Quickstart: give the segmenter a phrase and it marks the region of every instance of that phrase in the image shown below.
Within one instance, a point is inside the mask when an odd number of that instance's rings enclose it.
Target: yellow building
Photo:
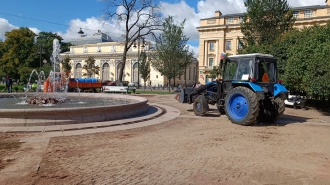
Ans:
[[[92,78],[96,78],[100,81],[116,81],[118,77],[124,49],[124,42],[115,42],[110,39],[103,42],[100,36],[99,37],[100,32],[95,35],[94,39],[90,37],[86,37],[73,40],[72,42],[76,44],[82,44],[80,45],[70,47],[70,51],[65,53],[61,53],[62,58],[69,56],[71,60],[70,59],[70,64],[72,68],[71,73],[71,78],[84,78],[83,74],[84,72],[83,67],[86,63],[85,60],[90,56],[94,57],[95,62],[95,66],[99,66],[100,70],[99,74],[92,75]],[[145,81],[141,78],[138,80],[138,57],[142,50],[148,54],[150,50],[150,42],[146,42],[145,47],[131,47],[127,54],[127,58],[124,70],[123,81],[134,82],[139,82],[143,86]],[[167,79],[158,72],[152,67],[150,67],[150,78],[146,81],[146,85],[157,86],[167,86]],[[187,84],[191,84],[196,82],[197,77],[198,63],[195,59],[192,64],[187,67],[186,80],[187,78]],[[176,79],[176,84],[184,84],[184,76]],[[171,84],[173,86],[173,79]]]
[[[238,42],[238,38],[242,38],[243,36],[240,29],[240,24],[243,19],[244,14],[242,13],[222,15],[221,11],[216,11],[214,17],[203,19],[200,20],[200,25],[197,29],[199,32],[199,74],[198,79],[201,83],[205,83],[212,80],[208,77],[214,66],[219,66],[220,57],[221,53],[237,54],[237,51],[240,46]],[[327,0],[325,5],[310,6],[298,7],[293,8],[294,12],[294,16],[296,19],[294,26],[298,28],[302,28],[306,26],[312,26],[317,24],[321,25],[325,25],[328,20],[330,20],[330,1]]]

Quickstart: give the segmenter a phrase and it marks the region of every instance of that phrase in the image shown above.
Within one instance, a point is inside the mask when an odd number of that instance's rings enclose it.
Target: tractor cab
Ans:
[[[277,69],[277,62],[276,58],[271,55],[265,54],[261,54],[257,53],[255,54],[251,54],[237,55],[229,56],[225,62],[224,67],[224,73],[223,77],[224,85],[224,91],[229,92],[233,88],[244,85],[250,87],[254,91],[258,93],[271,93],[274,97],[274,84],[276,84],[278,80]]]
[[[277,83],[277,64],[276,60],[273,56],[269,55],[261,54],[247,54],[245,55],[239,55],[229,56],[225,63],[224,70],[225,71],[224,76],[224,80],[241,81],[249,81],[259,83]]]

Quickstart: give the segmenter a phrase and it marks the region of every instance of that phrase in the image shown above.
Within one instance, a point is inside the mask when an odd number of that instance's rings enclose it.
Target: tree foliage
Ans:
[[[72,66],[71,67],[70,62],[71,58],[67,55],[61,62],[62,66],[62,69],[67,76],[68,77],[71,72]]]
[[[159,12],[159,6],[155,5],[153,0],[124,0],[120,1],[116,0],[105,0],[107,5],[105,16],[110,21],[116,21],[119,25],[123,25],[124,28],[122,37],[124,42],[124,49],[123,53],[122,64],[119,71],[118,84],[122,82],[123,73],[127,56],[127,53],[137,39],[147,35],[152,34],[155,30],[159,30],[161,23],[160,21],[161,15]],[[117,8],[120,8],[120,11],[117,11]]]
[[[184,21],[178,25],[175,24],[173,17],[169,16],[163,24],[163,31],[156,40],[156,47],[153,53],[152,58],[151,65],[159,72],[163,75],[167,77],[169,84],[171,84],[171,80],[180,75],[184,69],[185,65],[187,64],[186,57],[191,57],[191,54],[188,53],[186,47],[187,42],[189,39],[185,36],[183,32],[185,21]]]
[[[61,41],[63,40],[61,36],[57,35],[56,33],[48,32],[40,32],[36,37],[35,41],[34,50],[39,56],[40,57],[41,55],[41,60],[47,60],[48,63],[51,63],[50,58],[52,54],[53,48],[53,41],[55,38],[58,39],[61,46],[61,48],[63,44]],[[40,58],[39,59],[40,61]]]
[[[244,36],[242,41],[244,42],[243,46],[264,45],[270,44],[293,27],[295,20],[293,16],[293,10],[289,6],[286,0],[245,0],[245,6],[247,7],[247,11],[244,15],[243,20],[241,24],[241,30]]]
[[[272,54],[278,59],[278,66],[279,78],[283,80],[285,85],[291,92],[309,96],[316,99],[326,99],[330,100],[330,21],[324,26],[317,25],[299,30],[298,29],[294,29],[279,37],[274,43],[266,45],[255,45],[252,47],[248,47],[243,50],[242,53],[256,52]]]
[[[288,45],[287,52],[287,62],[285,66],[284,76],[283,74],[284,79],[287,83],[288,87],[292,89],[306,92],[309,95],[315,98],[321,98],[330,97],[330,40],[329,36],[330,32],[330,26],[329,21],[326,26],[319,26],[317,25],[312,27],[306,28],[299,32],[294,32],[290,37],[286,37],[286,42],[283,42]]]
[[[31,68],[35,68],[33,67],[39,66],[39,62],[36,60],[37,56],[35,52],[33,52],[35,34],[28,28],[20,28],[5,33],[6,39],[3,43],[2,48],[3,54],[0,61],[0,65],[3,69],[5,73],[10,75],[15,79],[19,78],[18,69],[22,67]]]
[[[20,79],[20,81],[27,81],[27,79],[32,70],[38,68],[48,74],[50,70],[50,57],[52,53],[53,41],[56,37],[59,40],[62,48],[62,52],[68,50],[67,46],[72,45],[69,43],[65,43],[61,42],[62,38],[58,35],[50,32],[40,32],[38,36],[28,28],[19,28],[6,33],[6,39],[4,42],[0,42],[0,75],[3,76],[7,74],[11,76],[16,79]],[[47,64],[43,64],[43,60],[47,60]]]
[[[87,72],[83,73],[83,76],[88,76],[86,77],[91,78],[93,75],[98,74],[99,74],[100,68],[99,66],[95,66],[95,62],[94,57],[90,56],[89,56],[87,60],[85,60],[85,64],[86,63],[83,67],[83,69]]]
[[[142,51],[144,52],[141,52],[140,56],[140,60],[138,68],[141,78],[144,80],[144,86],[146,89],[146,83],[150,76],[150,61],[148,59],[146,52]]]

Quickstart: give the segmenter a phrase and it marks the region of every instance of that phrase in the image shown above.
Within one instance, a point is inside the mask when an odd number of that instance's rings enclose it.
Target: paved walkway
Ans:
[[[79,124],[69,125],[47,126],[15,127],[0,127],[0,131],[6,133],[31,133],[31,135],[19,141],[23,143],[22,148],[30,148],[32,152],[26,152],[22,158],[22,153],[17,153],[9,157],[18,159],[17,163],[21,165],[17,166],[13,165],[1,170],[0,181],[12,177],[12,178],[25,176],[33,171],[38,171],[43,155],[52,137],[67,136],[89,134],[122,130],[130,129],[153,125],[172,120],[180,115],[180,111],[178,109],[168,106],[154,103],[149,105],[149,111],[145,114],[137,117],[119,120],[110,121]]]

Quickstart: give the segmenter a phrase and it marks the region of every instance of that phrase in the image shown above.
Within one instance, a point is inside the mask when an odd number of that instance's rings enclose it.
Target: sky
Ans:
[[[58,0],[54,1],[44,0],[1,0],[0,7],[0,39],[4,40],[4,33],[20,27],[27,27],[37,34],[41,31],[57,33],[63,38],[66,43],[72,39],[80,37],[78,33],[80,27],[87,35],[91,35],[99,30],[110,35],[114,41],[120,41],[120,28],[115,24],[107,22],[104,18],[106,4],[101,0]],[[199,26],[200,19],[214,17],[214,12],[220,10],[223,14],[238,13],[245,13],[244,0],[162,0],[154,0],[160,5],[163,16],[166,17],[169,15],[173,16],[177,22],[181,22],[186,19],[185,28],[185,34],[190,38],[188,43],[190,47],[194,52],[198,57],[199,34],[196,28]],[[325,5],[325,0],[287,0],[290,6],[294,7],[314,5]]]

